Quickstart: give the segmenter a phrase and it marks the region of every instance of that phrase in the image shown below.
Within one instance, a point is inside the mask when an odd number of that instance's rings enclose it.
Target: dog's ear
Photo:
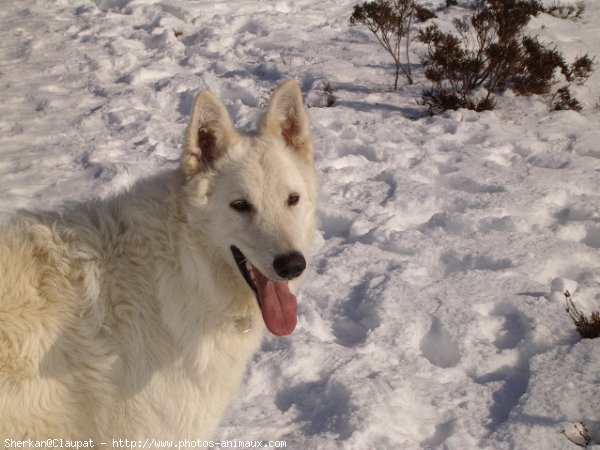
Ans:
[[[262,130],[284,140],[287,145],[305,159],[307,162],[312,163],[313,159],[313,150],[310,129],[309,117],[304,107],[300,89],[295,80],[288,80],[279,85],[273,95],[262,126]]]
[[[187,178],[208,169],[212,163],[224,154],[229,146],[238,138],[232,123],[228,111],[218,98],[208,91],[202,91],[197,95],[192,109],[190,122],[185,132],[185,144],[182,162],[183,169]]]

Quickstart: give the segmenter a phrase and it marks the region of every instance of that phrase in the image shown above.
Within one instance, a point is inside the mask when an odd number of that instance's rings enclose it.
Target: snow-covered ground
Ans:
[[[300,319],[297,331],[289,338],[267,337],[249,369],[243,388],[217,432],[217,439],[285,440],[292,449],[577,449],[564,433],[577,440],[576,424],[584,422],[592,440],[589,448],[600,448],[600,340],[580,340],[566,312],[562,290],[569,288],[577,305],[587,312],[600,308],[600,72],[574,91],[584,105],[583,112],[549,112],[546,99],[502,95],[495,111],[480,114],[464,110],[429,118],[416,103],[425,81],[418,60],[424,49],[416,43],[411,47],[417,84],[390,91],[393,75],[389,57],[366,30],[347,25],[355,0],[204,1],[152,0],[5,0],[0,3],[0,217],[6,218],[18,208],[58,208],[63,201],[109,195],[132,184],[137,178],[176,166],[191,103],[198,89],[210,89],[225,101],[238,127],[251,128],[278,81],[297,78],[309,103],[322,188],[321,232],[310,272],[299,296]],[[529,31],[556,45],[569,60],[588,51],[600,59],[600,1],[586,0],[583,20],[560,20],[544,14],[530,23]],[[325,82],[331,83],[337,101],[328,108],[319,91]],[[442,23],[466,12],[462,7],[437,10]],[[441,0],[421,1],[435,11],[445,3]]]

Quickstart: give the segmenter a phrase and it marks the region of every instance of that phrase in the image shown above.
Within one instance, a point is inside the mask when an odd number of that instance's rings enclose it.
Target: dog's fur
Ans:
[[[197,95],[186,134],[181,168],[137,183],[130,191],[111,199],[70,206],[62,215],[47,213],[21,213],[0,231],[0,438],[9,438],[51,438],[90,439],[111,444],[110,438],[137,439],[153,438],[194,439],[210,437],[243,376],[246,364],[257,348],[265,325],[254,292],[244,275],[280,291],[304,269],[300,253],[307,253],[314,233],[317,190],[309,125],[298,84],[289,80],[277,88],[258,132],[250,134],[235,131],[224,105],[208,91]],[[289,334],[295,325],[295,297],[290,311],[268,328],[277,334]],[[273,263],[281,255],[296,255],[283,260],[293,266],[290,274]],[[237,262],[231,246],[239,249]]]

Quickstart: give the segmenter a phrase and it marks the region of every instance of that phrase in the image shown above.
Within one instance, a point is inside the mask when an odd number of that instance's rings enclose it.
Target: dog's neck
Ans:
[[[217,249],[207,244],[208,240],[202,238],[202,231],[192,227],[184,220],[178,223],[178,233],[173,238],[173,253],[176,257],[176,261],[157,262],[159,269],[168,272],[173,280],[179,280],[166,286],[159,286],[160,301],[168,303],[168,307],[161,307],[162,318],[177,342],[185,348],[193,349],[200,340],[206,340],[206,336],[218,330],[234,329],[237,334],[251,334],[255,332],[262,332],[261,316],[253,294],[246,286],[233,267],[225,260],[226,256]],[[202,282],[199,273],[211,273],[214,286]]]

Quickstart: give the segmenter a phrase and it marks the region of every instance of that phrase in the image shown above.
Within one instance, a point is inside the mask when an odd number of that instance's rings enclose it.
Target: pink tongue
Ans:
[[[297,320],[297,301],[295,296],[290,292],[287,281],[275,281],[266,277],[256,269],[252,267],[254,280],[259,293],[261,308],[263,319],[268,329],[274,334],[278,336],[282,336],[291,334],[295,328]]]

